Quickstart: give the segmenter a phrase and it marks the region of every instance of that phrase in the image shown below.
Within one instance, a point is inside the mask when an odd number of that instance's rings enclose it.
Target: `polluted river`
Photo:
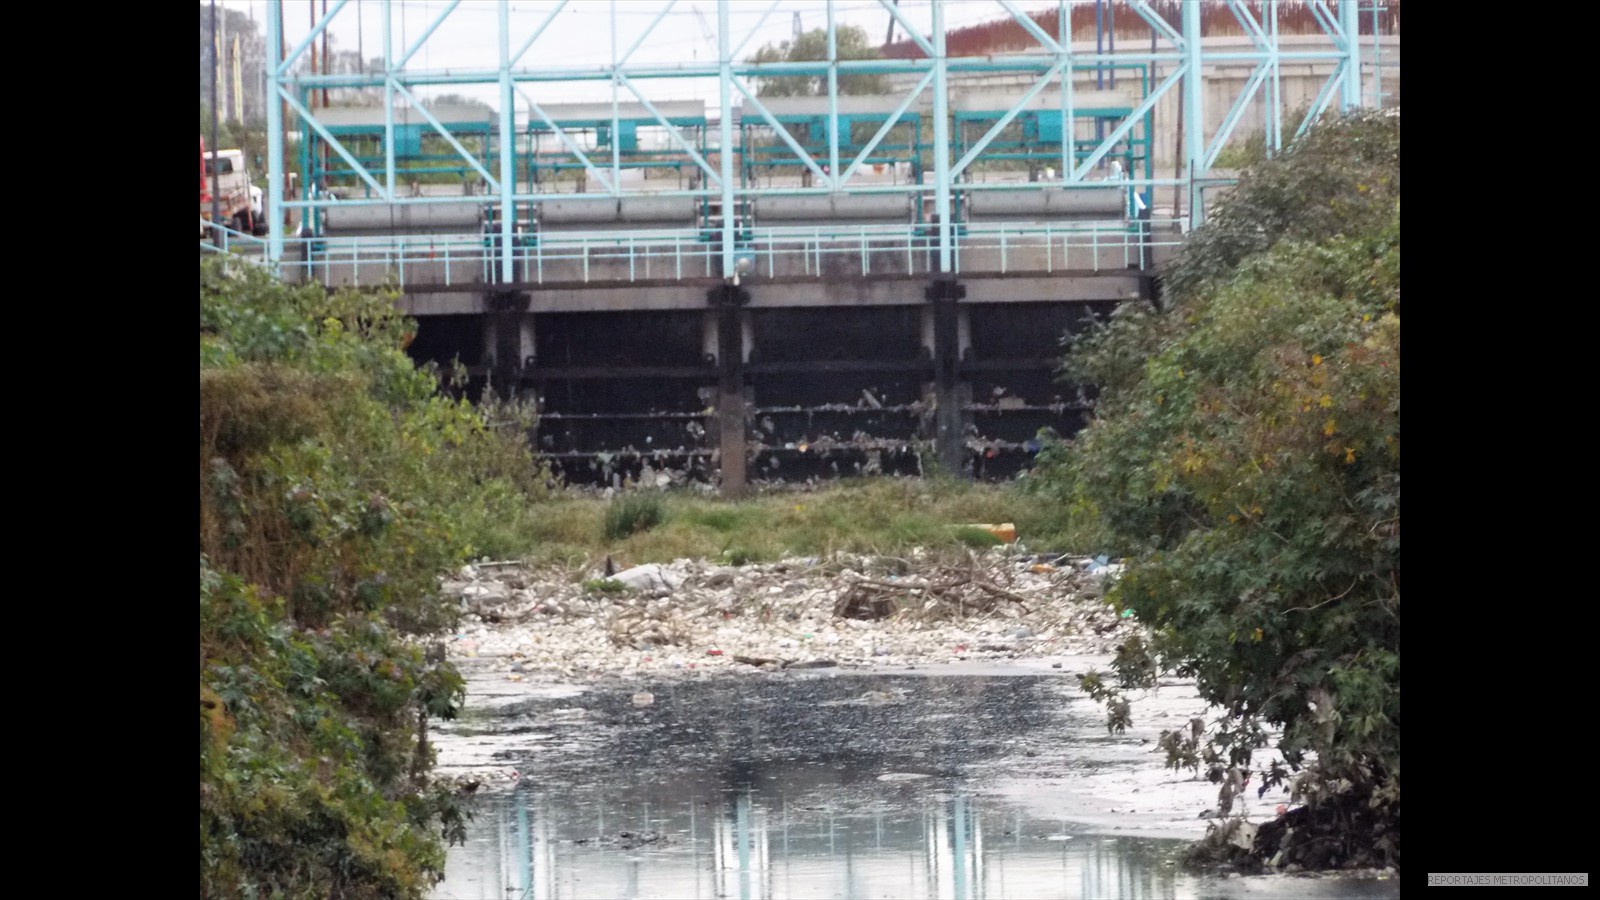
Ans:
[[[1132,698],[1133,725],[1120,734],[1107,731],[1104,710],[1079,690],[1077,675],[1107,668],[1114,647],[1138,628],[1101,599],[1119,567],[1104,560],[1041,558],[998,547],[963,559],[839,557],[733,567],[686,561],[615,572],[531,572],[505,562],[468,566],[446,586],[465,607],[462,627],[445,648],[467,679],[468,705],[456,720],[434,724],[437,773],[469,796],[467,842],[452,848],[434,898],[1067,898],[1398,898],[1394,872],[1248,876],[1188,873],[1179,864],[1187,845],[1205,834],[1218,791],[1202,774],[1165,768],[1159,736],[1211,715],[1189,681],[1165,680]],[[1260,822],[1281,814],[1287,795],[1244,796],[1246,820]]]

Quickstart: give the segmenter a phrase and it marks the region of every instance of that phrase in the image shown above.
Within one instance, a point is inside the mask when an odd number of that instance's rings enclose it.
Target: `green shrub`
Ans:
[[[664,505],[661,496],[655,493],[625,493],[614,496],[607,508],[603,528],[603,534],[607,540],[615,541],[652,529],[664,521]]]
[[[721,555],[724,562],[728,565],[739,567],[762,561],[762,555],[745,546],[735,546],[723,550]]]
[[[1130,306],[1076,348],[1069,365],[1102,388],[1097,417],[1070,445],[1054,445],[1040,466],[1041,488],[1077,517],[1093,517],[1130,565],[1107,599],[1152,628],[1151,644],[1129,641],[1116,659],[1117,685],[1091,673],[1083,685],[1127,724],[1119,689],[1148,685],[1154,661],[1194,675],[1202,696],[1225,711],[1214,729],[1164,734],[1171,765],[1207,769],[1226,813],[1269,729],[1282,731],[1276,747],[1289,765],[1257,771],[1253,783],[1261,792],[1286,784],[1297,769],[1294,795],[1308,806],[1291,839],[1264,852],[1307,867],[1347,864],[1399,864],[1400,739],[1399,119],[1367,115],[1320,125],[1284,155],[1248,171],[1233,199],[1187,244],[1172,273],[1173,305],[1167,314]]]
[[[452,718],[464,699],[463,680],[452,666],[422,654],[414,639],[452,624],[458,608],[437,597],[438,575],[487,547],[514,547],[536,499],[536,476],[517,409],[486,412],[440,394],[433,376],[414,367],[402,349],[415,324],[396,312],[392,295],[285,286],[251,267],[207,264],[200,278],[200,495],[201,895],[216,897],[423,897],[443,874],[444,838],[463,840],[462,814],[453,795],[428,784],[433,755],[423,740],[429,718]]]

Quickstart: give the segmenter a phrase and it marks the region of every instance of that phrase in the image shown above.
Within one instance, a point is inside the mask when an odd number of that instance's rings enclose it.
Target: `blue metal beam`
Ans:
[[[1164,37],[1176,48],[1183,48],[1185,39],[1179,32],[1173,29],[1170,23],[1165,20],[1162,16],[1149,6],[1148,0],[1130,0],[1131,8],[1155,30]]]
[[[392,197],[396,192],[396,157],[394,123],[395,94],[399,69],[394,63],[391,0],[384,0],[382,7],[382,35],[384,106],[385,183],[387,194]]]
[[[384,71],[338,74],[293,72],[296,62],[348,0],[341,0],[290,53],[276,59],[284,24],[276,4],[269,3],[268,40],[278,39],[266,67],[271,96],[300,113],[307,135],[325,141],[382,200],[341,202],[423,205],[460,198],[398,197],[396,102],[407,101],[494,190],[488,203],[500,205],[502,248],[495,253],[502,279],[510,271],[515,204],[558,195],[517,186],[518,147],[516,94],[527,100],[531,122],[542,122],[589,175],[613,197],[631,196],[642,189],[620,182],[624,158],[620,130],[632,121],[667,128],[668,144],[643,164],[696,166],[706,183],[687,191],[647,191],[651,197],[681,196],[723,200],[720,246],[723,274],[735,276],[739,209],[753,197],[815,195],[841,190],[854,195],[896,194],[930,200],[938,218],[939,272],[956,273],[966,237],[956,237],[958,193],[1004,186],[964,184],[960,177],[981,159],[995,157],[998,133],[1020,120],[1052,78],[1059,78],[1060,152],[1063,180],[1079,182],[1129,138],[1151,151],[1150,117],[1155,102],[1181,85],[1186,175],[1173,181],[1130,179],[1133,184],[1190,186],[1191,195],[1251,106],[1265,97],[1265,139],[1273,151],[1282,144],[1283,63],[1332,62],[1335,73],[1323,85],[1302,132],[1332,101],[1336,89],[1344,109],[1363,103],[1355,0],[1314,0],[1311,12],[1332,40],[1329,50],[1283,50],[1276,1],[1258,19],[1238,0],[1227,3],[1251,42],[1247,48],[1206,49],[1200,40],[1198,3],[1180,3],[1180,21],[1166,22],[1146,0],[1129,0],[1130,6],[1172,49],[1075,54],[1069,24],[1073,0],[1058,0],[1059,31],[1049,35],[1013,0],[995,0],[993,7],[1016,21],[1046,52],[949,58],[946,32],[947,0],[928,0],[932,29],[916,27],[910,0],[877,0],[926,59],[840,60],[838,5],[826,0],[826,59],[758,64],[737,61],[782,1],[767,3],[755,28],[734,33],[732,0],[717,0],[717,60],[691,63],[636,62],[678,0],[657,0],[644,30],[618,41],[620,17],[634,12],[627,5],[610,3],[611,55],[603,64],[564,62],[558,47],[527,66],[521,60],[573,4],[563,0],[536,14],[520,13],[538,24],[531,34],[509,35],[514,15],[507,0],[496,1],[497,61],[417,73],[405,68],[451,16],[472,5],[450,0],[433,7],[423,34],[396,49],[392,0],[382,0]],[[384,92],[382,178],[376,178],[377,159],[356,160],[306,109],[305,92],[322,88],[379,88]],[[1072,78],[1077,67],[1139,67],[1144,98],[1081,162],[1076,129],[1083,105]],[[494,134],[500,142],[498,167],[476,156],[419,101],[419,87],[492,84],[501,98]],[[971,148],[952,154],[951,74],[1031,75],[1032,87]],[[932,163],[922,184],[857,184],[860,167],[875,159],[912,106],[932,96]],[[734,103],[741,98],[750,124],[769,126],[801,167],[822,179],[815,188],[744,186],[734,173],[739,148]],[[532,96],[549,103],[568,84],[608,84],[611,107],[586,127],[611,128],[610,160],[589,159],[577,135],[556,121]],[[717,79],[720,105],[718,159],[713,163],[703,143],[684,133],[682,117],[663,116],[660,89],[688,78]],[[773,115],[749,78],[818,77],[828,87],[820,125],[803,147],[787,118]],[[896,103],[889,97],[873,109],[894,107],[863,146],[848,129],[860,119],[840,96],[841,79],[857,74],[907,74],[915,85]],[[287,199],[283,110],[276,101],[269,106],[269,199],[276,211],[269,231],[268,258],[281,259],[285,247],[281,212],[301,208],[314,218],[328,204],[326,198]],[[1204,66],[1247,63],[1251,74],[1214,135],[1205,133]],[[650,114],[646,120],[623,109],[624,90]],[[1190,202],[1191,227],[1204,221],[1203,204]],[[1151,68],[1158,63],[1167,74],[1157,82]],[[716,254],[716,244],[700,243],[701,253]],[[649,231],[620,233],[628,241]]]
[[[1311,12],[1324,32],[1332,38],[1337,46],[1340,41],[1339,28],[1336,23],[1334,14],[1328,9],[1324,0],[1312,0],[1308,5]]]
[[[741,81],[730,74],[729,80],[744,96],[746,100],[795,154],[798,159],[811,170],[819,181],[829,184],[829,177],[812,157],[796,140],[792,135]]]
[[[773,4],[769,5],[755,25],[734,48],[729,55],[730,59],[736,58],[742,53],[744,48],[759,30],[773,11],[781,4],[784,0],[773,0]]]
[[[611,182],[602,171],[598,169],[583,151],[551,117],[546,113],[542,107],[518,87],[517,91],[529,105],[530,111],[541,119],[552,131],[561,143],[584,165],[587,174],[604,187],[609,194],[615,195],[619,194],[618,185]]]
[[[282,47],[283,25],[278,4],[269,2],[267,6],[266,42],[267,46],[266,62],[269,88],[266,114],[269,164],[268,169],[268,195],[269,229],[267,259],[270,264],[276,265],[282,260],[284,241],[285,164],[284,127],[281,103],[276,100],[280,90],[278,74],[280,67],[276,58]]]
[[[934,80],[935,72],[930,69],[887,118],[874,135],[863,148],[840,178],[838,186],[842,188],[865,161],[869,158],[871,153],[878,145],[899,122],[901,117],[915,100],[928,86]]]
[[[838,63],[837,38],[833,0],[826,0],[826,34],[828,62],[828,130],[829,160],[828,173],[831,188],[838,191],[840,184],[839,153],[838,87]]]
[[[1023,95],[967,152],[953,167],[952,174],[959,175],[1027,106],[1042,89],[1068,65],[1069,60],[1065,56],[1055,63],[1045,76],[1037,80]]]
[[[403,69],[409,61],[420,49],[450,14],[459,4],[462,0],[451,0],[444,9],[427,27],[422,34],[403,54],[394,67]]]
[[[514,101],[513,86],[510,74],[511,67],[509,13],[509,4],[502,2],[499,6],[499,26],[498,45],[500,65],[500,87],[501,107],[499,114],[500,177],[498,186],[501,202],[498,221],[500,226],[501,277],[503,284],[516,281],[514,265],[515,248],[513,238],[515,211],[513,196],[515,192],[515,173],[513,159],[515,137],[513,105]]]
[[[541,23],[529,36],[518,50],[511,55],[511,65],[515,66],[536,41],[567,5],[568,0],[561,0],[558,4],[548,13]]]
[[[619,72],[618,76],[623,86],[627,87],[665,130],[667,134],[692,161],[703,171],[714,186],[721,187],[721,177],[699,153],[688,142],[684,141],[677,126],[673,125],[652,103],[628,76]]]
[[[412,109],[423,117],[450,145],[486,182],[490,186],[490,190],[498,190],[500,180],[491,175],[443,124],[428,110],[423,102],[404,87],[397,83],[394,87],[407,101]]]
[[[1183,76],[1182,70],[1172,73],[1120,122],[1118,126],[1110,132],[1074,171],[1072,181],[1081,181],[1117,143],[1123,140],[1141,120],[1155,105]]]
[[[1008,0],[998,0],[1000,6],[1004,8],[1019,25],[1039,42],[1049,53],[1059,56],[1062,52],[1061,46],[1038,25],[1031,16],[1019,10]]]
[[[939,254],[939,270],[943,275],[953,272],[953,231],[951,219],[951,178],[949,150],[948,60],[942,1],[932,4],[933,62],[935,75],[934,90],[934,138],[935,212],[937,219]]]
[[[1194,181],[1202,176],[1204,169],[1204,134],[1201,19],[1199,3],[1186,3],[1181,5],[1184,45],[1186,60],[1183,66],[1173,74],[1183,76],[1183,99],[1186,127],[1184,152],[1186,165],[1186,176],[1190,183],[1189,222],[1191,229],[1200,225],[1204,219],[1200,193],[1194,187]]]
[[[307,125],[331,147],[371,189],[386,197],[391,196],[338,140],[319,122],[311,114],[289,91],[280,88],[278,92],[280,98],[290,106],[299,117],[302,124]],[[308,184],[307,191],[312,188]]]
[[[280,77],[288,75],[290,67],[312,43],[319,36],[325,31],[330,22],[349,0],[336,0],[334,7],[314,23],[309,33],[281,60],[277,64],[273,73]],[[280,37],[282,27],[280,21]]]
[[[1268,126],[1269,156],[1275,156],[1283,147],[1281,65],[1276,55],[1279,48],[1278,13],[1278,5],[1274,3],[1267,6],[1267,36],[1274,50],[1271,94],[1267,119]]]
[[[1063,180],[1069,181],[1073,179],[1076,145],[1075,88],[1073,70],[1071,63],[1072,51],[1071,8],[1068,0],[1059,0],[1058,5],[1058,42],[1063,48],[1069,63],[1060,82],[1060,101],[1063,113],[1062,134],[1062,164],[1061,169]]]
[[[733,82],[729,26],[730,19],[729,0],[717,0],[719,61],[721,71],[719,81],[720,95],[719,148],[722,188],[721,212],[722,216],[722,274],[725,279],[737,277],[735,258],[735,202],[733,176],[733,143],[732,120],[733,112],[730,87]]]
[[[613,64],[613,70],[619,70],[652,32],[659,23],[671,10],[676,4],[678,0],[668,0],[660,11],[651,21],[628,48]]]
[[[1339,8],[1341,29],[1343,33],[1344,43],[1343,47],[1348,57],[1344,60],[1345,72],[1341,102],[1341,110],[1348,111],[1362,107],[1361,74],[1361,44],[1359,38],[1359,12],[1357,0],[1340,0]]]
[[[1327,109],[1335,92],[1343,86],[1345,73],[1342,61],[1335,70],[1324,83],[1306,115],[1302,120],[1295,133],[1296,139],[1305,134]]]
[[[1042,73],[1052,68],[1055,60],[1047,55],[1021,56],[963,57],[948,59],[948,72],[1013,74]],[[612,67],[603,65],[513,70],[513,80],[520,83],[606,81],[613,77]],[[1074,53],[1073,60],[1080,66],[1147,63],[1180,64],[1188,60],[1185,53],[1130,51],[1114,54]],[[735,76],[762,78],[803,75],[826,76],[829,67],[827,61],[733,65],[732,71]],[[840,60],[837,67],[840,74],[920,74],[932,68],[929,60]],[[720,76],[719,66],[703,64],[651,64],[628,68],[627,74],[636,79],[708,78]],[[411,85],[457,85],[498,81],[497,70],[454,70],[446,71],[404,73],[405,81]],[[374,76],[352,73],[296,77],[293,82],[304,89],[376,87],[381,83]],[[1286,62],[1336,62],[1348,56],[1340,50],[1321,51],[1283,51],[1278,56]],[[1206,62],[1256,62],[1261,57],[1257,51],[1215,51],[1204,53]]]
[[[911,40],[915,43],[931,58],[934,54],[934,47],[906,17],[900,8],[898,3],[891,0],[878,0],[879,4],[889,12],[891,16],[901,27]]]
[[[1269,63],[1256,66],[1234,102],[1205,153],[1204,167],[1209,170],[1213,165],[1244,112],[1254,98],[1256,93],[1272,69],[1272,65]]]

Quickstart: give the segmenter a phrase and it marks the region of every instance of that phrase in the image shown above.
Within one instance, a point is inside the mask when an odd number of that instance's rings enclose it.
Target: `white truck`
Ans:
[[[252,184],[241,149],[228,149],[207,153],[201,139],[201,153],[200,216],[202,223],[200,230],[202,239],[209,236],[213,208],[212,192],[215,185],[221,224],[241,233],[252,234],[265,230],[266,225],[262,205],[262,191]]]

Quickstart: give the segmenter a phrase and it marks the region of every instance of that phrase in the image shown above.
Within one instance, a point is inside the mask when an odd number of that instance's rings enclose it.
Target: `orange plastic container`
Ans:
[[[1017,535],[1014,523],[1002,523],[1000,524],[976,524],[969,526],[985,530],[1006,543],[1011,543],[1017,541]]]

